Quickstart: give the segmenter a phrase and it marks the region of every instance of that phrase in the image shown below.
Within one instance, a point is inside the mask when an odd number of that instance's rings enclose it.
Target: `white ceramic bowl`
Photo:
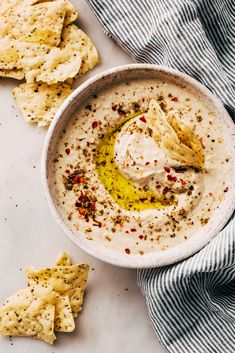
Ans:
[[[62,105],[58,111],[50,127],[45,141],[42,159],[42,176],[44,192],[52,214],[66,235],[80,248],[97,258],[112,264],[125,267],[136,268],[157,267],[171,264],[184,259],[198,251],[208,243],[224,226],[230,217],[235,207],[235,178],[232,177],[231,184],[219,209],[212,217],[209,223],[198,231],[198,234],[181,244],[168,250],[161,252],[154,252],[141,255],[120,253],[99,245],[86,239],[79,231],[74,232],[61,209],[57,207],[54,201],[53,178],[50,172],[54,157],[54,152],[56,143],[61,132],[66,125],[70,118],[83,101],[93,94],[99,89],[104,87],[109,84],[130,78],[141,78],[148,77],[169,80],[180,84],[184,86],[206,102],[216,114],[220,124],[224,131],[225,139],[228,149],[233,157],[235,154],[234,140],[235,132],[235,125],[220,101],[206,88],[198,82],[187,75],[175,70],[160,66],[144,64],[133,64],[114,68],[106,71],[95,76],[84,83],[71,94]],[[232,160],[233,170],[235,170],[235,161]]]

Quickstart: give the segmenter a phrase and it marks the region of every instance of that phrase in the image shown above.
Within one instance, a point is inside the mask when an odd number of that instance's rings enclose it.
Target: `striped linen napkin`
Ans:
[[[235,0],[87,0],[102,25],[106,34],[118,42],[133,57],[136,62],[160,64],[175,68],[192,76],[208,87],[212,91],[223,101],[228,111],[235,121]],[[139,285],[145,298],[152,323],[155,330],[167,351],[171,353],[235,353],[235,220],[233,216],[224,229],[203,249],[192,257],[174,265],[160,268],[139,270],[137,276]]]

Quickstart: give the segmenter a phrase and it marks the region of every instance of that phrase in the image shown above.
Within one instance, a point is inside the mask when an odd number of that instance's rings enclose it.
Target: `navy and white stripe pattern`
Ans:
[[[138,283],[146,300],[153,326],[160,338],[163,344],[169,352],[180,353],[235,353],[235,241],[234,237],[235,231],[235,222],[231,220],[228,226],[207,246],[198,253],[190,258],[177,264],[156,269],[149,269],[138,271]]]
[[[87,0],[103,26],[105,33],[118,42],[125,50],[131,54],[136,62],[161,64],[175,68],[192,76],[204,84],[222,100],[233,118],[235,119],[235,0]],[[138,270],[138,284],[144,295],[154,328],[168,352],[173,353],[235,353],[235,220],[233,219],[213,241],[198,253],[186,260],[174,265],[156,269]]]

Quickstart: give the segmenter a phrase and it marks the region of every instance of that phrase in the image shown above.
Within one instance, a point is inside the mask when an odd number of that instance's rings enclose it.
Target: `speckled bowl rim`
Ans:
[[[207,88],[191,77],[181,72],[167,67],[148,64],[127,64],[129,65],[118,66],[100,73],[89,79],[76,89],[65,101],[58,110],[48,131],[43,148],[41,163],[41,175],[43,190],[51,212],[53,216],[67,237],[75,243],[80,248],[89,254],[101,260],[114,265],[130,268],[150,268],[163,266],[175,263],[184,259],[197,252],[212,240],[226,224],[235,209],[235,181],[231,182],[229,190],[226,194],[219,213],[213,223],[209,222],[209,226],[204,227],[205,230],[201,236],[196,235],[181,244],[167,250],[160,252],[153,252],[142,255],[134,254],[127,255],[127,254],[115,251],[107,247],[99,245],[92,241],[87,240],[83,233],[74,231],[69,225],[65,223],[54,202],[49,181],[50,149],[53,145],[55,136],[60,122],[68,119],[66,114],[71,106],[85,90],[89,89],[98,82],[103,82],[109,77],[117,77],[126,74],[130,74],[140,78],[137,72],[152,70],[157,73],[179,80],[179,83],[188,85],[198,92],[213,104],[217,116],[223,116],[221,122],[228,138],[227,143],[233,157],[235,154],[235,147],[231,145],[235,135],[235,125],[220,100],[211,93]],[[99,89],[107,85],[101,83]],[[233,160],[233,168],[235,163]]]

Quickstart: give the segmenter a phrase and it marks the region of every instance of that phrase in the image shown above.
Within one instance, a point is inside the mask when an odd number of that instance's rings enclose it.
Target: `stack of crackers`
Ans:
[[[65,332],[70,332],[74,330],[75,326],[74,318],[77,316],[82,307],[84,291],[87,279],[89,268],[87,264],[76,265],[72,265],[69,256],[64,252],[59,255],[52,268],[47,268],[37,269],[33,267],[28,267],[26,271],[28,284],[27,288],[20,290],[6,300],[5,304],[0,309],[0,334],[14,336],[28,336],[43,340],[48,343],[52,344],[56,338],[54,331]]]
[[[19,80],[25,79],[26,83],[21,84],[12,91],[24,118],[28,122],[36,122],[40,126],[49,125],[60,105],[73,90],[71,86],[75,78],[92,69],[98,62],[98,54],[94,45],[86,34],[73,23],[78,17],[77,9],[67,0],[1,0],[0,5],[0,76],[13,78]]]

